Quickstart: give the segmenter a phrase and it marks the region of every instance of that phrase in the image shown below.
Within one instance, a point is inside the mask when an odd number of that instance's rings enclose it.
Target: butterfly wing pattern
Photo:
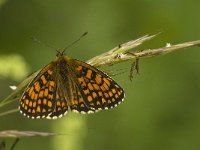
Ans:
[[[107,75],[101,71],[94,67],[78,60],[73,59],[72,61],[71,59],[71,63],[74,64],[73,68],[73,72],[75,75],[75,79],[79,90],[78,95],[78,100],[79,106],[78,104],[78,109],[70,108],[73,110],[83,113],[91,113],[100,110],[107,109],[115,107],[123,101],[124,96],[124,92],[122,88],[112,79]]]
[[[110,77],[101,71],[94,67],[84,62],[74,59],[67,57],[69,56],[61,55],[57,56],[56,60],[50,63],[40,71],[36,77],[32,80],[25,90],[20,100],[20,107],[19,105],[20,112],[29,118],[41,118],[54,119],[59,118],[66,114],[69,108],[74,112],[78,112],[83,114],[88,113],[92,113],[100,110],[107,109],[115,107],[123,101],[125,95],[123,89]]]
[[[48,64],[45,68],[41,70],[38,74],[30,83],[24,92],[20,101],[20,105],[19,108],[21,113],[29,118],[54,118],[61,115],[65,114],[67,112],[68,108],[66,101],[62,98],[60,96],[62,95],[58,89],[54,76],[55,73],[53,64]]]

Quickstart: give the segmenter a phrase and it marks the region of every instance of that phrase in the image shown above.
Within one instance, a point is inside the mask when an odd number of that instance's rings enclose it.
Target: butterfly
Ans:
[[[123,89],[110,77],[105,73],[94,67],[86,63],[76,59],[71,58],[63,53],[65,51],[57,52],[56,59],[45,66],[28,85],[23,93],[19,103],[19,108],[21,113],[25,116],[29,118],[40,118],[55,119],[60,118],[66,114],[67,114],[68,110],[84,114],[89,113],[93,113],[98,111],[115,107],[123,101],[125,95]]]

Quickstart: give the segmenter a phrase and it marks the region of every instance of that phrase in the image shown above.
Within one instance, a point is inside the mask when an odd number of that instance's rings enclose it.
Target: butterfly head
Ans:
[[[65,55],[65,53],[64,55],[65,50],[59,50],[61,51],[57,50],[56,49],[57,53],[56,56],[59,57],[61,57]]]

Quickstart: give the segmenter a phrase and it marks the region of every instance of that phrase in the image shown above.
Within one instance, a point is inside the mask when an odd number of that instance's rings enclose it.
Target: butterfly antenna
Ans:
[[[88,32],[84,32],[79,38],[71,43],[66,47],[65,47],[61,53],[64,53],[66,49],[67,49],[72,46],[79,41],[85,36],[89,33]]]
[[[31,37],[31,39],[35,42],[44,46],[55,50],[55,48],[50,45],[46,44],[45,43],[40,41],[40,40],[35,37]]]

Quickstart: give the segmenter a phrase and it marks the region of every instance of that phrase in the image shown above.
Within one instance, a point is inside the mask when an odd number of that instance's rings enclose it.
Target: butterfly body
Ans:
[[[84,113],[82,114],[95,112],[99,110],[112,108],[118,105],[123,100],[124,96],[124,91],[114,80],[104,73],[96,68],[86,63],[69,57],[60,52],[58,52],[56,59],[44,67],[38,74],[29,84],[25,90],[20,100],[20,107],[19,105],[20,112],[29,118],[41,118],[54,119],[59,118],[66,114],[69,109],[75,112]]]

